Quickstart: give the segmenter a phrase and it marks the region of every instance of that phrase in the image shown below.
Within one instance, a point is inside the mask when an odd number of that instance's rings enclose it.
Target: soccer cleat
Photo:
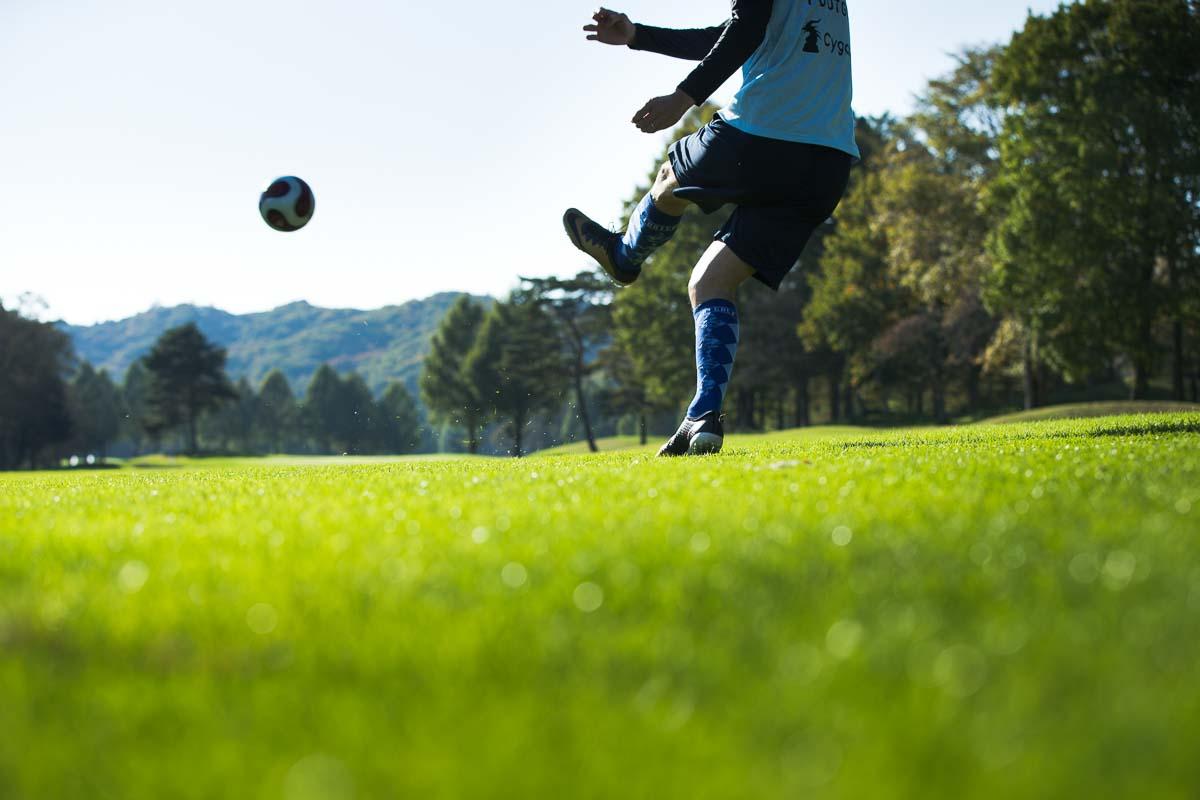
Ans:
[[[576,209],[572,208],[566,211],[563,218],[564,227],[574,246],[595,260],[614,282],[622,286],[626,286],[632,283],[638,278],[640,271],[623,269],[618,265],[616,250],[621,241],[621,234],[609,230],[601,226]]]
[[[685,418],[678,430],[658,451],[658,456],[674,456],[715,454],[721,450],[723,443],[723,427],[721,419],[716,412],[710,412],[697,419]]]

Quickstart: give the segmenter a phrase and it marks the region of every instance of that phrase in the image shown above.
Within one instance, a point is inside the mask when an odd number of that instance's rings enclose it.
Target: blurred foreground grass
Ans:
[[[245,466],[0,476],[0,798],[48,798],[713,797],[1196,797],[1200,783],[1200,414],[1166,414],[1019,425],[732,440],[727,453],[711,458],[662,462],[636,452],[507,461],[474,459],[338,466]]]

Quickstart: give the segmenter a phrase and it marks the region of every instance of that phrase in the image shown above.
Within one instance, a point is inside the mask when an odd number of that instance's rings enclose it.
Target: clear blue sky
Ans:
[[[0,297],[10,304],[25,291],[42,296],[50,307],[43,316],[81,323],[123,317],[156,304],[195,302],[244,313],[303,299],[318,305],[376,307],[449,289],[503,294],[521,274],[572,273],[586,263],[560,232],[561,210],[574,204],[604,221],[614,221],[637,181],[650,169],[666,135],[641,135],[627,120],[646,98],[670,91],[689,69],[688,63],[587,42],[580,30],[595,6],[569,0],[535,0],[509,5],[475,2],[421,4],[403,0],[163,2],[159,0],[1,0],[0,5]],[[930,4],[850,0],[858,113],[906,112],[925,80],[950,68],[948,54],[965,45],[1006,40],[1026,16],[1058,6],[1046,0],[975,0]],[[278,174],[300,174],[315,188],[318,211],[309,228],[294,234],[273,233],[256,215],[257,192]],[[613,0],[636,21],[681,27],[718,24],[728,12],[727,0]],[[736,77],[716,97],[729,99]]]

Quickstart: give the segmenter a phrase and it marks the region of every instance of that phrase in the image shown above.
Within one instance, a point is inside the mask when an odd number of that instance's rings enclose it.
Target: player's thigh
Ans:
[[[737,208],[714,237],[717,241],[725,244],[745,263],[751,268],[753,277],[776,291],[785,277],[795,265],[814,231],[825,220],[812,217],[804,210],[790,207],[742,207]]]
[[[753,267],[739,256],[729,245],[721,241],[713,241],[693,270],[688,287],[690,300],[694,307],[713,299],[733,300],[738,286],[753,275],[755,271]]]

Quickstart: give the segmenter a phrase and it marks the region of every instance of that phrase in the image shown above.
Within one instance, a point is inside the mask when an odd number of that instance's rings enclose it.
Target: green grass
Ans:
[[[1200,414],[1167,414],[1034,424],[736,439],[717,457],[663,462],[640,451],[521,460],[469,459],[381,464],[288,466],[269,464],[0,476],[0,798],[97,798],[685,797],[689,798],[1194,797],[1200,782]]]
[[[1168,401],[1109,401],[1066,404],[1043,407],[1025,411],[993,417],[982,421],[991,424],[1000,424],[1067,419],[1075,419],[1119,415],[1155,413],[1200,413],[1200,404]]]
[[[777,440],[785,440],[796,443],[870,432],[871,428],[855,426],[823,425],[811,427],[787,429],[763,434],[731,434],[727,440],[732,447],[750,446]],[[597,439],[597,447],[601,453],[637,450],[654,454],[667,437],[649,437],[646,445],[641,445],[638,436],[614,436]],[[537,451],[530,455],[539,457],[584,454],[591,455],[586,441],[579,441]]]

